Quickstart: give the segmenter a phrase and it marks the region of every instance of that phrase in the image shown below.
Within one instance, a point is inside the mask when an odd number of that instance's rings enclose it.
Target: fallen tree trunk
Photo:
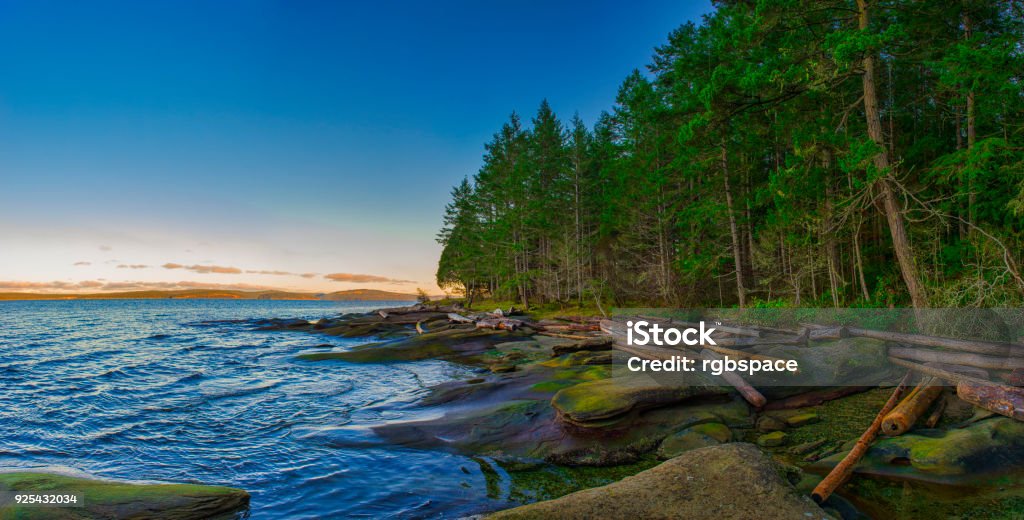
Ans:
[[[849,337],[849,332],[846,327],[813,327],[808,329],[808,339],[813,340],[836,340]]]
[[[955,365],[962,365],[984,369],[1009,370],[1024,368],[1024,358],[1001,357],[965,352],[948,352],[916,348],[898,347],[891,347],[887,350],[890,356],[922,362],[941,363]]]
[[[771,336],[768,335],[756,338],[752,337],[737,337],[713,338],[717,345],[729,347],[746,347],[766,345],[802,345],[806,344],[806,338],[798,336]]]
[[[929,362],[924,364],[929,367],[936,368],[950,372],[962,375],[974,377],[983,380],[990,380],[989,373],[988,371],[980,368],[949,364],[943,363]]]
[[[909,431],[920,417],[926,412],[931,405],[941,394],[945,386],[936,383],[935,378],[929,376],[918,384],[908,396],[902,401],[883,419],[881,433],[887,436],[897,436]]]
[[[462,323],[474,323],[475,320],[461,315],[457,313],[450,313],[446,315],[451,322]]]
[[[883,419],[893,408],[904,392],[913,372],[909,370],[894,390],[891,396],[867,429],[861,436],[853,448],[829,473],[814,489],[811,496],[816,503],[821,504],[840,486],[850,477],[855,466],[867,451],[877,436]]]
[[[946,400],[940,397],[934,409],[926,421],[924,425],[928,428],[934,428],[938,423],[941,419],[946,406]]]
[[[957,395],[960,399],[995,413],[1009,417],[1019,421],[1024,421],[1024,389],[1006,386],[993,383],[980,384],[972,382],[962,382],[957,384]]]
[[[761,408],[767,404],[767,400],[759,391],[744,380],[740,375],[733,372],[723,371],[721,377],[738,391],[748,403],[757,408]],[[708,360],[721,360],[722,356],[716,352],[706,349],[700,352],[700,358]]]
[[[919,372],[946,380],[956,384],[957,396],[964,401],[998,414],[1010,417],[1016,420],[1024,421],[1024,389],[1009,386],[928,366],[897,358],[890,357],[891,361],[895,364],[909,368]]]
[[[916,334],[910,334],[854,328],[848,328],[849,336],[861,337],[914,345],[943,348],[965,352],[1007,357],[1024,357],[1024,346],[1015,344],[968,340],[928,336]]]

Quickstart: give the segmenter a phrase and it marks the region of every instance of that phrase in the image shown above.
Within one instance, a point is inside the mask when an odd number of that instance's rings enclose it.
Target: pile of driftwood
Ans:
[[[892,421],[898,425],[889,432],[901,433],[914,425],[904,423],[922,412],[942,393],[932,387],[943,387],[943,381],[956,387],[957,394],[961,399],[996,413],[1024,421],[1024,389],[998,382],[989,374],[989,370],[999,371],[1004,380],[1010,380],[1024,368],[1024,345],[959,339],[856,328],[806,325],[797,330],[716,324],[714,338],[717,345],[689,347],[697,350],[698,358],[716,358],[722,355],[738,358],[774,360],[770,357],[742,350],[759,345],[806,345],[813,341],[854,337],[870,338],[887,342],[890,361],[928,377],[908,397],[915,405],[900,407],[899,412],[909,417]],[[680,352],[675,348],[629,345],[626,340],[626,318],[601,321],[601,330],[613,337],[619,349],[647,359],[669,359]],[[751,404],[760,407],[765,405],[765,399],[739,375],[727,379]],[[630,317],[679,327],[697,327],[697,323],[645,316]]]
[[[386,308],[377,311],[380,320],[391,324],[415,324],[418,334],[427,333],[422,324],[444,318],[454,327],[471,326],[477,329],[488,329],[514,331],[524,329],[531,333],[577,340],[587,339],[599,334],[598,318],[579,316],[559,316],[553,319],[534,321],[529,319],[512,306],[506,310],[499,308],[489,312],[468,313],[465,308],[458,305],[418,304],[406,307]]]
[[[448,313],[448,319],[454,323],[474,324],[476,329],[488,329],[505,330],[514,331],[524,326],[524,320],[507,317],[514,312],[513,308],[506,312],[499,308],[491,312],[485,313],[480,313],[466,316],[458,313]]]
[[[926,427],[934,427],[941,417],[944,400],[938,400],[947,386],[953,386],[959,399],[997,414],[1024,421],[1024,388],[998,381],[989,372],[997,373],[1003,381],[1020,384],[1024,370],[1024,345],[872,330],[859,328],[806,325],[797,330],[742,326],[716,325],[715,346],[687,347],[697,350],[697,357],[705,359],[725,355],[736,358],[762,359],[766,357],[741,350],[753,346],[771,344],[806,345],[813,341],[851,337],[869,338],[887,342],[890,362],[909,369],[888,401],[849,453],[814,490],[812,498],[820,503],[849,478],[855,466],[879,434],[891,436],[906,433],[922,418]],[[601,321],[601,329],[613,337],[618,349],[648,359],[667,359],[679,354],[679,350],[665,347],[628,345],[625,319]],[[766,403],[765,398],[739,375],[734,373],[722,377],[753,405],[761,409]],[[691,328],[698,324],[653,317],[638,316],[633,318]],[[916,373],[920,381],[907,393],[908,388]],[[831,397],[847,395],[842,391],[835,391]]]

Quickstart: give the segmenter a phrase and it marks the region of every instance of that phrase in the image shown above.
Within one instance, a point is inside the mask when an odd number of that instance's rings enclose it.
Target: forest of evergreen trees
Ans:
[[[683,24],[656,51],[646,72],[635,71],[623,81],[613,107],[589,129],[578,117],[562,121],[544,101],[528,124],[514,113],[486,146],[485,162],[477,173],[454,188],[439,240],[444,247],[437,273],[439,286],[467,297],[513,299],[524,305],[551,302],[610,305],[747,306],[1004,306],[1024,303],[1024,83],[1024,3],[1019,1],[819,0],[716,1],[717,10],[700,24]]]

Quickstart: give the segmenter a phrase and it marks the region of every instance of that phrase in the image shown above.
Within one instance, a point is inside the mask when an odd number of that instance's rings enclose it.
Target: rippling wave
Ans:
[[[361,312],[387,303],[193,300],[98,300],[84,301],[0,302],[0,468],[65,467],[99,476],[129,480],[199,482],[237,486],[252,492],[252,518],[398,517],[457,516],[487,507],[485,479],[469,459],[441,452],[412,450],[385,445],[370,432],[372,425],[413,416],[409,406],[427,386],[465,375],[465,369],[440,361],[378,365],[296,362],[295,354],[310,349],[343,349],[366,341],[295,333],[259,331],[260,320],[268,317],[313,319],[345,312]]]

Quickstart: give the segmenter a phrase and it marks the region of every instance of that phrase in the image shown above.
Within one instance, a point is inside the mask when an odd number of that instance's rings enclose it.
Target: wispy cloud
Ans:
[[[116,267],[119,269],[146,269],[150,267],[149,265],[141,264],[121,264]]]
[[[91,262],[85,261],[79,261],[74,263],[73,262],[73,266],[87,266],[91,265]]]
[[[415,281],[395,279],[383,276],[364,274],[342,273],[332,273],[324,276],[325,279],[337,282],[364,283],[383,283],[406,284],[417,283]]]
[[[224,284],[189,281],[167,282],[121,281],[86,280],[77,282],[58,281],[42,282],[18,281],[0,281],[0,291],[29,292],[45,293],[50,292],[81,292],[85,291],[102,292],[157,290],[176,290],[199,289],[255,291],[253,290],[280,290],[280,288],[255,284],[240,283],[234,284]]]
[[[209,265],[186,265],[168,262],[162,265],[163,268],[168,269],[182,269],[201,274],[208,274],[212,273],[219,274],[241,274],[242,270],[236,267]]]
[[[246,270],[245,272],[248,274],[271,275],[276,276],[296,276],[304,278],[313,278],[317,276],[317,273],[298,273],[286,271],[278,270]]]
[[[111,246],[107,245],[100,245],[99,248],[102,251],[112,251],[113,248]]]

